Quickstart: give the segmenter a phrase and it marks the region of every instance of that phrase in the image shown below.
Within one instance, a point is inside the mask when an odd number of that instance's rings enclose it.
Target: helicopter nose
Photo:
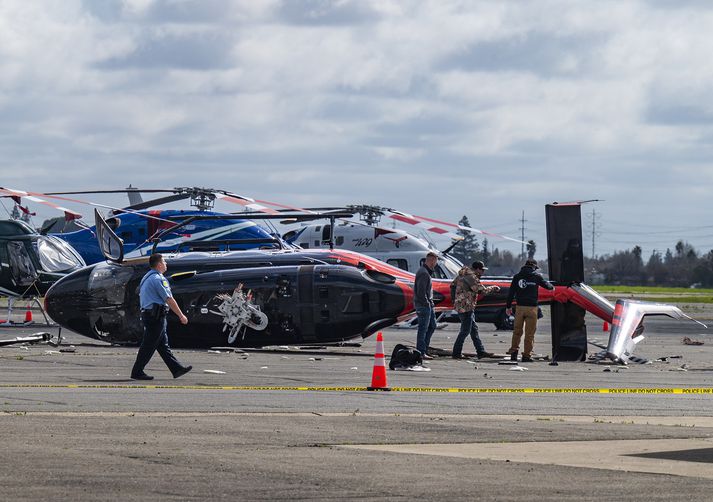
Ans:
[[[91,305],[91,299],[88,287],[89,278],[94,267],[86,267],[64,277],[55,283],[48,291],[45,296],[45,308],[47,313],[56,323],[73,331],[90,337],[92,332],[88,315]]]

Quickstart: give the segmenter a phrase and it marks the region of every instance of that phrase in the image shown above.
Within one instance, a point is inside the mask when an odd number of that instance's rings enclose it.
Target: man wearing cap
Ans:
[[[551,291],[554,287],[535,271],[539,268],[536,260],[528,259],[518,274],[513,277],[510,287],[506,305],[506,315],[512,315],[512,304],[514,299],[517,303],[511,347],[508,351],[511,355],[511,360],[516,361],[524,328],[525,339],[522,357],[522,362],[532,362],[531,354],[533,349],[538,315],[538,292],[540,286]]]
[[[475,309],[479,294],[486,295],[500,290],[498,286],[487,287],[481,284],[480,279],[486,269],[482,261],[474,261],[470,267],[464,266],[453,281],[455,291],[453,302],[454,308],[458,314],[461,322],[460,330],[453,347],[452,357],[456,359],[465,358],[462,351],[465,340],[469,333],[474,344],[478,358],[489,357],[495,357],[492,353],[486,351],[479,337],[478,329],[475,319]],[[452,284],[451,291],[454,289]]]

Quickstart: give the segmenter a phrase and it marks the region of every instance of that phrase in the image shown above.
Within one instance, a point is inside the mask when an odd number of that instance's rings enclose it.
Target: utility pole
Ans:
[[[598,219],[597,221],[598,216],[595,209],[592,209],[591,218],[591,257],[593,260],[596,256],[596,238],[599,234],[598,227],[597,228]]]
[[[525,253],[524,243],[525,237],[524,239],[525,231],[525,213],[523,209],[521,219],[521,228],[520,226],[521,234],[521,255],[520,253],[521,259],[524,259]]]

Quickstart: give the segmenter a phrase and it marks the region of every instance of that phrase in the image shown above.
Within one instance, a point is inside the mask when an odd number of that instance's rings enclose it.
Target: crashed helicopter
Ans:
[[[313,250],[286,248],[273,250],[252,250],[212,253],[195,251],[166,257],[173,295],[191,321],[183,327],[169,314],[171,344],[179,347],[201,347],[221,345],[252,347],[269,345],[333,343],[369,335],[413,311],[411,282],[413,275],[369,257],[345,251]],[[143,334],[139,319],[138,284],[147,269],[147,258],[124,260],[122,243],[99,213],[95,211],[97,237],[107,261],[77,271],[54,285],[45,296],[45,305],[51,317],[62,326],[89,337],[116,343],[137,343]],[[449,307],[447,281],[435,286],[437,301]],[[314,219],[315,215],[289,215],[293,218]],[[348,216],[341,213],[332,216]]]

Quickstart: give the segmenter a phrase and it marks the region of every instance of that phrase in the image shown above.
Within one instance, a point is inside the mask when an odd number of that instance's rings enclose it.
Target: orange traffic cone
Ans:
[[[387,387],[387,381],[383,341],[383,337],[381,332],[378,331],[375,357],[373,369],[371,386],[366,389],[373,391],[377,390],[382,391],[390,391],[391,389]]]
[[[603,324],[603,330],[604,332],[608,332],[609,330],[609,323],[606,321],[604,321]]]
[[[32,311],[30,306],[28,306],[25,315],[25,323],[29,323],[33,321],[32,315]]]

